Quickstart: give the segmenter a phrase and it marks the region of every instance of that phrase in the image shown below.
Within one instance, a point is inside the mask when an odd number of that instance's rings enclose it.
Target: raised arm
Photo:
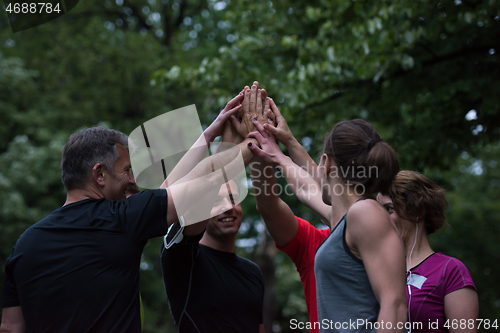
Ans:
[[[256,200],[256,207],[262,216],[269,232],[278,246],[283,247],[287,245],[295,236],[298,228],[298,224],[293,213],[286,203],[282,201],[276,193],[272,190],[276,183],[273,166],[263,160],[258,159],[254,159],[250,165],[250,173],[252,181],[253,192]],[[253,90],[245,89],[245,98],[243,105],[241,118],[243,122],[246,118],[249,123],[244,125],[237,123],[233,120],[235,131],[241,135],[248,135],[250,131],[255,131],[254,121],[260,124],[268,122],[268,116],[265,111],[269,109],[269,100],[264,90],[258,89],[258,82],[254,82],[252,86]],[[234,136],[234,134],[227,136]]]
[[[250,173],[252,181],[252,186],[254,195],[256,202],[256,207],[262,217],[271,236],[279,247],[283,247],[287,245],[292,241],[296,234],[298,229],[298,224],[294,214],[288,205],[284,201],[280,199],[275,189],[277,183],[275,178],[273,165],[259,159],[255,159],[250,165]]]
[[[288,157],[283,154],[272,134],[266,132],[260,124],[255,124],[260,131],[250,133],[248,137],[255,137],[259,142],[261,148],[252,145],[250,148],[259,159],[273,165],[279,165],[291,190],[303,204],[312,210],[325,224],[330,225],[332,213],[332,208],[324,203],[322,199],[322,192],[319,185],[308,172],[303,169],[296,164]]]
[[[292,133],[285,119],[280,112],[273,99],[269,100],[270,110],[267,110],[269,117],[274,120],[275,126],[268,124],[264,124],[264,129],[275,136],[281,143],[285,145],[293,162],[304,169],[313,177],[317,166],[317,165],[300,143],[297,140]]]
[[[226,121],[223,131],[222,136],[221,143],[217,148],[217,152],[220,152],[228,148],[228,144],[237,144],[241,143],[244,139],[238,133],[230,121]],[[197,235],[203,232],[209,220],[205,220],[199,223],[189,225],[183,229],[183,235],[188,237]],[[227,191],[228,184],[224,184],[221,188],[218,195],[220,200],[218,201],[224,202],[228,207],[221,211],[226,211],[232,208],[233,203],[223,199],[227,198],[229,194]],[[217,195],[216,192],[212,194]],[[224,193],[220,193],[221,190]]]
[[[166,187],[165,182],[162,188],[166,188],[168,197],[167,221],[169,225],[178,220],[178,216],[182,216],[194,205],[202,199],[209,193],[219,189],[226,181],[235,177],[238,173],[242,171],[242,166],[238,164],[237,156],[241,154],[245,166],[248,165],[253,157],[252,151],[248,148],[248,144],[252,142],[256,144],[256,140],[247,138],[241,143],[231,148],[218,153],[206,158],[196,165],[196,167],[185,176],[177,182]],[[190,204],[181,206],[174,204],[174,196],[178,202]],[[225,172],[216,172],[223,169]]]
[[[212,123],[203,133],[200,137],[169,174],[160,188],[165,188],[187,175],[189,171],[193,169],[206,155],[207,150],[205,144],[209,145],[216,137],[223,134],[223,129],[229,118],[238,112],[241,107],[241,103],[243,100],[243,91],[238,94],[238,95],[228,102],[224,109],[219,114],[217,118]]]
[[[398,323],[405,323],[407,314],[405,287],[405,257],[403,244],[383,207],[373,200],[363,200],[351,206],[346,219],[346,242],[353,254],[361,259],[366,270],[373,292],[380,305],[379,316],[377,322],[386,324],[376,332],[404,332],[403,326],[400,330],[395,329]],[[392,330],[387,329],[389,321],[392,325]]]
[[[243,166],[238,164],[237,155],[241,153],[245,167],[252,160],[253,154],[248,147],[248,143],[259,144],[255,139],[245,138],[242,142],[230,148],[219,149],[217,153],[201,161],[187,174],[173,183],[168,178],[162,186],[167,189],[169,204],[167,215],[167,220],[172,223],[189,210],[192,205],[198,202],[201,198],[213,195],[215,199],[221,186],[243,170]],[[234,144],[242,140],[240,133],[246,134],[253,127],[254,120],[263,121],[264,117],[262,113],[256,114],[257,104],[262,108],[262,98],[266,96],[265,91],[258,90],[258,84],[256,81],[251,89],[245,88],[236,98],[229,102],[225,109],[207,130],[213,127],[212,132],[223,135],[223,141],[230,141]],[[206,220],[201,223],[189,225],[183,232],[188,235],[198,234],[205,228]],[[174,197],[178,203],[190,203],[190,205],[183,207],[174,204]],[[243,102],[243,107],[235,110],[234,104]],[[241,121],[234,116],[236,111],[240,111]],[[235,128],[227,128],[228,118]]]

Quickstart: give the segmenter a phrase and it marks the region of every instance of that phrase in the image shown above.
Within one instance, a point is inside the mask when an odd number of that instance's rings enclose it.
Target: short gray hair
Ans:
[[[114,166],[119,156],[116,146],[117,143],[127,147],[128,145],[128,136],[118,131],[98,126],[81,130],[72,134],[66,143],[63,152],[61,165],[62,173],[62,182],[66,191],[78,188],[84,188],[87,182],[89,174],[95,164],[102,163],[111,174],[114,175]]]

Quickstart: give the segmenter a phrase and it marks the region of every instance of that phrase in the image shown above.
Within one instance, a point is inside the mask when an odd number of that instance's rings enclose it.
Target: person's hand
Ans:
[[[263,89],[259,89],[259,83],[255,81],[251,89],[246,86],[243,93],[245,97],[242,104],[242,107],[239,112],[239,116],[241,119],[235,117],[231,117],[231,121],[235,129],[242,137],[246,137],[250,132],[255,131],[254,122],[256,121],[264,124],[268,122],[268,118],[266,110],[269,110],[269,100],[267,97],[267,92]]]
[[[236,114],[238,110],[242,107],[241,103],[244,97],[242,92],[228,102],[224,109],[221,111],[217,117],[212,123],[204,132],[205,138],[208,143],[212,142],[216,137],[222,135],[224,126],[227,120],[232,116]]]
[[[273,120],[276,125],[276,127],[269,123],[263,125],[264,129],[275,136],[281,143],[288,147],[289,143],[293,141],[294,137],[285,119],[280,112],[273,99],[269,98],[270,100],[269,104],[271,108],[271,110],[266,109],[267,114],[269,118]]]
[[[273,134],[267,132],[264,128],[259,122],[255,122],[255,125],[259,131],[255,131],[248,134],[248,137],[256,138],[261,148],[255,145],[249,145],[249,148],[253,151],[254,155],[266,162],[279,165],[282,158],[286,158],[286,157],[281,150]]]
[[[252,89],[254,85],[256,87],[255,92],[253,89],[250,93],[250,104],[249,113],[252,114],[252,121],[255,122],[255,121],[259,122],[263,125],[268,123],[268,119],[267,112],[270,108],[269,102],[269,98],[267,97],[267,93],[265,89],[260,89],[258,81],[254,81]],[[252,131],[255,131],[255,127],[252,127]]]
[[[234,126],[231,121],[226,121],[223,131],[221,141],[231,143],[238,144],[242,142],[244,138],[238,133],[234,127]]]

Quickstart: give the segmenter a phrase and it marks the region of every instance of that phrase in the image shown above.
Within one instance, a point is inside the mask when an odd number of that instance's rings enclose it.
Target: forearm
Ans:
[[[198,139],[193,145],[184,155],[174,168],[169,174],[160,188],[165,188],[174,183],[185,176],[198,165],[199,162],[203,160],[206,156],[207,151],[207,147],[214,139],[206,130]]]
[[[221,186],[229,180],[235,177],[244,170],[245,166],[249,163],[253,156],[247,145],[248,139],[240,144],[231,148],[204,159],[190,172],[184,177],[168,187],[169,193],[169,212],[175,211],[175,216],[170,216],[167,211],[167,218],[173,219],[173,223],[180,216],[184,216],[187,224],[199,222],[202,219],[194,218],[187,218],[186,213],[190,217],[203,215],[206,220],[206,211],[210,212]],[[241,153],[242,159],[238,158]]]
[[[249,142],[256,144],[257,140],[246,138],[243,142],[228,149],[225,149],[211,156],[202,159],[199,151],[193,151],[191,158],[187,158],[187,153],[179,163],[174,170],[179,169],[175,177],[168,176],[161,188],[165,188],[168,182],[168,186],[177,182],[184,183],[208,175],[214,171],[224,168],[224,171],[227,172],[227,167],[233,165],[238,154],[242,155],[244,166],[248,165],[253,158],[253,154],[247,146]],[[182,173],[186,174],[182,177],[177,177]],[[181,165],[181,162],[186,159],[185,163]],[[184,166],[187,170],[182,170]],[[194,166],[191,167],[192,163]],[[196,160],[198,160],[195,165]],[[195,150],[199,149],[191,149]]]
[[[381,304],[378,320],[381,328],[376,331],[377,333],[388,332],[394,333],[397,332],[405,332],[404,325],[407,319],[407,314],[406,299],[396,298],[389,301],[383,302]]]
[[[261,215],[271,236],[279,247],[283,247],[290,243],[296,235],[298,228],[298,224],[294,214],[288,205],[280,198],[276,187],[277,183],[274,171],[274,167],[270,164],[261,161],[250,164],[250,173],[252,180],[252,186],[256,202],[257,209]]]
[[[273,209],[281,198],[271,190],[277,183],[274,172],[274,167],[268,163],[260,161],[250,163],[250,174],[252,182],[252,188],[256,202],[257,210],[262,213]]]
[[[322,191],[320,186],[312,177],[309,173],[298,165],[290,158],[284,155],[279,161],[281,169],[289,187],[299,200],[321,218],[321,220],[329,225],[330,223],[331,207],[325,204],[322,199]]]
[[[293,137],[284,145],[286,146],[291,158],[294,163],[303,168],[313,177],[316,171],[317,165],[304,148],[296,139],[297,138]]]
[[[8,307],[2,309],[2,317],[0,327],[0,333],[25,333],[26,329],[25,323],[21,307],[16,305],[15,307]]]

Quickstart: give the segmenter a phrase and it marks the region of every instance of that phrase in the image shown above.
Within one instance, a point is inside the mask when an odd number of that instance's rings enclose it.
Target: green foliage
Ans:
[[[465,153],[459,158],[456,169],[445,174],[443,178],[450,182],[448,186],[452,189],[447,196],[450,208],[448,212],[448,220],[449,226],[431,238],[432,244],[436,250],[460,258],[469,269],[476,285],[480,301],[480,318],[498,318],[500,305],[500,289],[495,287],[500,275],[500,270],[496,263],[500,262],[500,245],[497,240],[500,235],[500,207],[498,203],[500,199],[500,141],[494,144],[481,147],[476,151],[477,157],[472,157]]]
[[[386,140],[392,143],[400,154],[403,165],[421,170],[428,166],[448,169],[462,150],[469,151],[475,143],[499,139],[499,125],[497,96],[498,82],[492,78],[499,74],[498,57],[495,50],[500,23],[496,10],[497,1],[477,2],[462,1],[437,3],[430,1],[318,1],[314,2],[280,1],[264,4],[242,0],[231,3],[225,14],[224,21],[235,41],[222,46],[215,52],[202,52],[206,55],[201,63],[186,67],[175,66],[157,72],[154,78],[168,86],[182,84],[187,87],[210,87],[211,100],[227,100],[234,90],[257,79],[280,104],[284,114],[299,137],[314,137],[313,146],[320,146],[321,136],[338,120],[361,116],[387,129]],[[483,132],[490,131],[489,135],[472,135],[471,126],[483,125]],[[472,109],[477,110],[477,119],[471,123],[463,118]]]

